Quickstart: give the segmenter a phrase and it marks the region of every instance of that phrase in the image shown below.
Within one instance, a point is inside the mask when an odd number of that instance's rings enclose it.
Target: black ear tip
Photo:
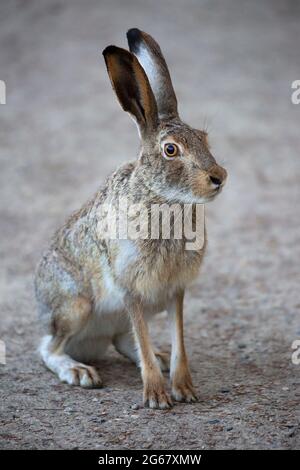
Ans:
[[[141,41],[142,37],[142,31],[137,28],[132,28],[127,31],[127,38],[129,46],[132,47],[136,45]]]
[[[113,45],[110,45],[106,47],[102,52],[102,53],[104,57],[111,54],[116,53],[118,49],[119,48]]]

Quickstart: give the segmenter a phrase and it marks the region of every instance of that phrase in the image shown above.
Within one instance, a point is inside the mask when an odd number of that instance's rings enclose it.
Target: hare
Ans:
[[[226,170],[217,164],[209,149],[206,132],[191,127],[181,121],[178,114],[177,103],[168,68],[159,46],[151,36],[135,28],[127,32],[130,51],[114,46],[108,46],[103,52],[108,73],[114,90],[121,105],[136,122],[141,140],[139,158],[123,165],[111,175],[101,189],[56,232],[51,245],[36,268],[35,289],[40,320],[46,329],[40,347],[40,353],[46,366],[64,382],[85,387],[99,387],[103,384],[98,371],[93,365],[104,353],[111,342],[118,352],[135,362],[141,368],[144,406],[165,409],[172,406],[172,400],[190,402],[196,401],[184,343],[183,322],[183,304],[185,288],[197,276],[204,254],[205,244],[198,250],[184,250],[185,239],[117,239],[102,238],[98,228],[100,206],[106,203],[111,204],[121,197],[126,197],[130,203],[143,203],[148,209],[152,203],[169,204],[204,204],[220,193],[227,176]],[[166,391],[162,371],[169,369],[169,359],[165,354],[155,351],[150,340],[147,324],[151,316],[164,310],[168,312],[172,345],[170,363],[171,397]]]

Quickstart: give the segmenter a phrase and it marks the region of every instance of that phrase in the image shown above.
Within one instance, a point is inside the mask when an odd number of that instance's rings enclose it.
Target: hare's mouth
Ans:
[[[222,192],[223,186],[224,185],[220,185],[219,187],[214,190],[214,197],[215,197]]]
[[[198,194],[190,190],[184,190],[176,188],[167,187],[159,190],[158,194],[165,199],[166,203],[172,203],[176,202],[180,203],[193,204],[197,203],[202,204],[210,202],[215,199],[222,189],[222,186],[214,189],[210,191],[205,194],[198,193]]]
[[[207,202],[210,202],[214,200],[222,191],[222,186],[220,186],[214,190],[211,194],[207,196]]]

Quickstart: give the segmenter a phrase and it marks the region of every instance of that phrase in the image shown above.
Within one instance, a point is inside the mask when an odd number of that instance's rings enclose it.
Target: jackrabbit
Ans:
[[[45,365],[65,383],[87,387],[101,386],[102,382],[97,369],[91,364],[102,356],[111,342],[121,354],[140,365],[144,391],[144,404],[152,408],[169,408],[172,404],[171,398],[166,391],[162,371],[169,368],[167,356],[153,350],[146,322],[156,313],[167,310],[169,316],[172,345],[170,372],[172,396],[175,400],[191,402],[196,400],[184,345],[183,322],[183,303],[185,287],[197,276],[204,252],[205,244],[198,250],[185,250],[185,239],[168,239],[123,239],[102,237],[98,225],[101,217],[99,209],[104,204],[112,204],[120,198],[126,197],[130,204],[142,203],[147,209],[153,204],[202,204],[211,200],[221,191],[227,176],[226,170],[217,164],[210,152],[205,132],[192,128],[181,121],[178,114],[176,98],[167,66],[159,46],[151,36],[137,29],[130,29],[127,34],[130,51],[113,46],[106,47],[103,53],[111,83],[121,105],[136,120],[141,140],[141,147],[138,159],[123,165],[111,175],[101,189],[57,231],[50,247],[37,267],[35,285],[39,314],[47,334],[42,338],[40,352]]]

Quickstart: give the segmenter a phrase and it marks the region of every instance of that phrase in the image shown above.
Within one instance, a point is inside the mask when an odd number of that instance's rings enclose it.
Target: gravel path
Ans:
[[[7,84],[7,105],[0,105],[0,229],[0,337],[7,346],[7,366],[0,365],[0,448],[197,449],[275,448],[280,449],[299,448],[300,366],[291,364],[292,342],[300,336],[299,256],[300,252],[299,208],[300,192],[300,107],[291,103],[291,82],[300,78],[299,61],[300,6],[297,1],[195,0],[165,0],[158,3],[136,0],[71,1],[53,0],[11,1],[0,5],[0,78]],[[196,405],[177,404],[171,411],[163,412],[139,408],[142,388],[139,374],[135,367],[113,351],[99,365],[106,386],[101,390],[83,390],[62,384],[42,366],[36,352],[39,335],[32,285],[33,270],[54,229],[92,194],[111,170],[136,153],[138,140],[134,126],[119,106],[111,90],[101,53],[109,42],[125,46],[125,31],[134,25],[148,31],[159,40],[168,60],[179,99],[183,119],[195,126],[208,126],[213,152],[230,174],[227,187],[217,201],[207,206],[209,245],[201,276],[186,296],[186,339],[194,380],[201,399]],[[165,313],[154,321],[153,330],[156,344],[167,351],[169,347]]]

